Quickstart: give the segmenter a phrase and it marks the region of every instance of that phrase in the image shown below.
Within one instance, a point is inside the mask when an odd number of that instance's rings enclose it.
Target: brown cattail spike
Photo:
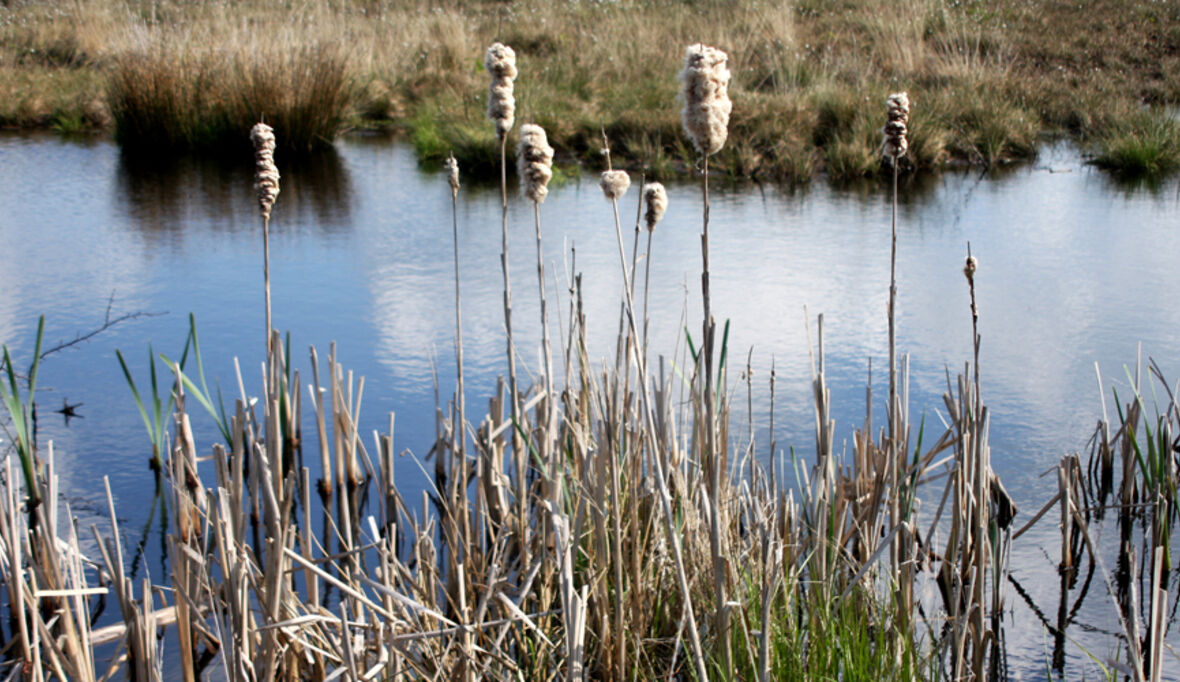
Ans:
[[[547,195],[547,185],[552,176],[553,149],[549,146],[544,128],[533,124],[526,124],[521,127],[518,151],[518,168],[523,194],[536,203],[542,203]]]
[[[459,170],[457,162],[452,153],[444,162],[444,170],[447,175],[447,180],[451,189],[453,198],[456,197],[460,186],[459,175]]]
[[[627,173],[621,170],[608,170],[601,173],[600,186],[608,200],[616,200],[622,197],[630,186],[630,179]]]
[[[254,147],[256,168],[255,179],[255,185],[262,217],[266,220],[270,219],[271,210],[279,192],[279,173],[274,162],[275,138],[272,127],[260,122],[252,128],[250,136]]]
[[[517,75],[514,50],[506,45],[496,42],[487,49],[485,57],[485,66],[491,77],[488,104],[488,117],[495,123],[498,136],[504,137],[514,124],[515,105],[513,93],[514,87],[513,82]]]
[[[727,54],[721,50],[701,44],[687,47],[684,68],[680,75],[683,85],[684,108],[682,112],[683,128],[699,152],[706,156],[714,154],[724,146],[727,136],[727,128],[732,105],[728,95],[728,86],[731,75],[727,67]]]
[[[908,149],[907,137],[910,102],[906,92],[890,94],[887,100],[887,122],[882,131],[884,138],[882,153],[895,161],[905,155]]]
[[[644,216],[648,232],[654,231],[656,225],[663,217],[667,207],[667,197],[665,189],[661,183],[655,182],[644,185],[643,194],[646,210]]]

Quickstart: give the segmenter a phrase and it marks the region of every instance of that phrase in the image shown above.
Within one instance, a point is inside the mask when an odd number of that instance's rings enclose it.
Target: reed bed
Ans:
[[[702,170],[702,334],[687,336],[684,356],[651,358],[635,293],[640,217],[654,230],[668,201],[659,185],[644,185],[629,262],[619,210],[631,177],[608,163],[601,182],[616,232],[623,283],[617,360],[613,368],[588,355],[580,275],[571,276],[569,309],[548,317],[541,216],[553,151],[541,126],[529,123],[519,129],[521,187],[534,206],[545,367],[531,387],[516,381],[505,229],[503,269],[508,373],[478,418],[465,402],[460,364],[455,397],[439,404],[433,485],[418,499],[404,498],[392,432],[359,433],[365,385],[329,353],[325,367],[310,349],[311,384],[305,386],[268,313],[262,392],[256,400],[241,387],[228,413],[213,408],[192,331],[197,373],[171,362],[173,409],[163,444],[170,574],[160,583],[130,578],[115,505],[108,494],[109,525],[90,529],[96,551],[85,552],[69,508],[61,509],[51,443],[42,454],[32,438],[17,456],[28,467],[23,481],[6,459],[0,508],[0,572],[7,597],[11,670],[34,679],[161,679],[168,659],[187,681],[212,671],[229,680],[369,679],[940,679],[1003,678],[1007,559],[1013,541],[1055,505],[1061,508],[1063,569],[1100,557],[1091,540],[1088,515],[1116,494],[1124,542],[1110,592],[1125,636],[1110,668],[1142,681],[1163,679],[1177,468],[1172,440],[1180,405],[1173,392],[1153,423],[1145,423],[1141,383],[1114,423],[1100,423],[1086,477],[1077,459],[1062,463],[1059,494],[1018,531],[1015,508],[990,465],[988,408],[983,398],[977,289],[987,287],[986,269],[967,252],[962,318],[971,320],[974,355],[946,387],[947,428],[933,435],[911,424],[906,357],[895,352],[892,311],[899,273],[891,272],[888,426],[874,422],[872,391],[848,452],[839,452],[827,382],[822,315],[810,348],[815,426],[814,455],[792,459],[793,478],[755,454],[755,435],[733,422],[729,348],[717,334],[709,294],[708,164],[730,135],[727,54],[698,43],[685,53],[683,118]],[[488,109],[503,168],[512,124],[513,50],[499,43],[486,53],[499,105]],[[264,240],[278,190],[269,128],[256,128]],[[909,100],[893,95],[885,148],[896,174],[906,143]],[[35,371],[22,398],[5,350],[10,383],[0,395],[16,423],[29,409]],[[198,444],[192,424],[193,400],[218,420],[223,442]],[[95,630],[92,620],[108,601],[118,609],[111,625]],[[456,334],[461,349],[462,324],[456,244]],[[461,190],[456,162],[446,177],[453,201]],[[940,504],[924,516],[919,500],[926,491]],[[320,456],[318,486],[303,449]],[[551,349],[550,324],[562,329],[560,346]],[[211,481],[197,471],[206,459],[215,465]],[[503,170],[502,194],[507,222],[507,170]]]

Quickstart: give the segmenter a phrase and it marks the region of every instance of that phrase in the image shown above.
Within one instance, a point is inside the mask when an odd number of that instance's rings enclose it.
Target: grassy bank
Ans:
[[[1113,168],[1146,173],[1164,172],[1177,165],[1176,124],[1137,126],[1146,108],[1180,103],[1180,8],[1171,3],[1104,0],[1080,5],[1052,0],[978,2],[937,0],[828,2],[728,1],[676,2],[392,2],[349,0],[290,7],[254,1],[233,4],[98,0],[72,3],[16,2],[0,7],[0,125],[113,130],[128,144],[202,147],[239,136],[246,113],[294,128],[284,140],[295,149],[313,146],[347,127],[388,127],[407,134],[424,160],[440,161],[451,149],[470,169],[493,168],[494,144],[482,134],[487,87],[481,51],[496,38],[516,48],[520,60],[519,114],[546,127],[560,155],[572,160],[596,157],[603,127],[615,142],[615,156],[662,176],[692,166],[691,155],[679,127],[675,77],[685,45],[704,40],[729,52],[734,78],[733,142],[712,164],[734,175],[799,181],[823,170],[835,178],[877,173],[880,122],[866,112],[889,91],[907,89],[915,103],[910,165],[928,170],[952,163],[991,165],[1029,158],[1040,134],[1069,135]],[[1142,153],[1126,152],[1128,134],[1158,152],[1144,165]]]

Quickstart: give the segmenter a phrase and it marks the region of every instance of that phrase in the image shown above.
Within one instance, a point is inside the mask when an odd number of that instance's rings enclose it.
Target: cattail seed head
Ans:
[[[646,206],[646,210],[644,215],[647,229],[649,232],[654,231],[656,225],[663,217],[667,207],[667,196],[664,186],[658,182],[653,182],[645,185],[643,189],[643,195]]]
[[[459,177],[459,168],[456,160],[452,154],[444,161],[444,170],[447,175],[447,180],[451,189],[453,198],[457,196],[457,193],[460,186]]]
[[[727,136],[727,128],[732,105],[728,95],[728,86],[731,75],[727,67],[727,54],[721,50],[698,43],[687,48],[684,68],[680,75],[683,87],[684,108],[682,112],[683,128],[699,152],[706,156],[714,154],[724,146]]]
[[[608,200],[616,200],[622,197],[630,186],[630,177],[625,171],[619,170],[608,170],[601,173],[600,186]]]
[[[263,220],[269,220],[272,208],[279,193],[279,173],[274,162],[275,138],[272,127],[260,122],[252,128],[250,135],[255,152],[256,171],[255,176],[255,187]]]
[[[548,144],[545,130],[536,124],[526,124],[521,126],[518,150],[518,171],[524,195],[536,203],[542,203],[547,195],[547,185],[552,176],[553,148]]]
[[[485,56],[485,66],[491,77],[488,102],[488,117],[495,123],[497,135],[502,138],[513,127],[515,110],[513,91],[514,87],[513,82],[517,75],[515,52],[507,46],[495,41],[487,50]]]
[[[910,102],[906,92],[890,94],[887,99],[887,122],[882,131],[884,138],[882,150],[883,154],[890,157],[895,161],[906,153],[908,149],[907,130],[910,107]]]
[[[963,271],[969,282],[973,280],[973,276],[977,269],[978,262],[974,256],[968,256]]]

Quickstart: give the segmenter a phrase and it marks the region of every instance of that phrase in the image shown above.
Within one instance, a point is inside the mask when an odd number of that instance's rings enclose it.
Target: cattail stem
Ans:
[[[516,425],[520,425],[520,403],[517,382],[515,352],[511,320],[512,305],[510,284],[508,250],[508,210],[506,182],[506,155],[507,131],[500,134],[502,228],[502,247],[501,260],[504,285],[503,299],[507,340],[507,350],[509,369],[509,395],[512,423],[511,434],[516,472],[517,498],[519,531],[524,533],[527,522],[527,457]],[[529,549],[526,542],[520,542],[522,565],[529,565]]]
[[[458,441],[455,448],[461,461],[466,465],[465,454],[466,428],[465,409],[464,371],[461,305],[460,272],[458,240],[457,205],[457,196],[459,187],[458,174],[458,167],[453,156],[448,159],[447,164],[452,200],[452,219],[455,290],[456,346],[456,372],[457,378],[456,395],[459,426]]]
[[[895,312],[897,288],[896,282],[897,224],[898,183],[898,168],[897,157],[892,157],[891,256],[888,313],[888,341],[889,383],[887,417],[889,438],[888,453],[890,488],[897,489],[901,475],[902,457],[899,456],[899,410],[897,388],[896,344],[895,333]],[[900,523],[900,506],[897,494],[891,496],[890,504],[891,522],[895,526]],[[900,562],[898,542],[890,547],[891,566],[896,576]]]
[[[272,325],[271,300],[269,269],[269,216],[263,216],[263,223],[264,278],[265,323],[266,327],[266,355],[268,367],[272,357],[272,343],[271,339]]]
[[[716,636],[722,644],[724,669],[732,670],[732,647],[729,635],[729,614],[726,593],[726,566],[722,535],[725,502],[722,498],[722,463],[716,437],[713,358],[715,325],[711,314],[709,251],[709,187],[708,154],[703,159],[703,231],[701,237],[703,266],[702,275],[703,325],[701,356],[704,369],[704,380],[702,389],[705,412],[704,434],[705,438],[705,452],[701,463],[708,475],[708,487],[712,505],[710,517],[710,540],[713,568],[714,590],[716,603],[715,620]]]
[[[534,202],[534,218],[537,253],[537,265],[542,333],[543,368],[546,394],[545,402],[546,408],[546,427],[544,432],[548,435],[542,444],[542,459],[550,468],[547,478],[551,481],[556,481],[556,462],[549,461],[552,441],[555,437],[557,403],[554,392],[552,352],[547,312],[547,298],[546,294],[539,203]]]
[[[645,253],[645,269],[644,292],[643,315],[643,331],[642,346],[643,352],[646,358],[648,346],[649,306],[649,292],[650,276],[651,254],[653,231],[649,230],[647,237],[647,243]]]
[[[458,426],[452,436],[452,447],[457,456],[455,461],[459,464],[458,471],[452,471],[452,476],[457,476],[458,480],[455,485],[460,499],[466,500],[466,496],[463,492],[468,478],[466,452],[465,448],[466,432],[464,372],[460,282],[457,217],[457,191],[452,191],[452,216],[455,281],[456,351],[456,372],[457,378],[456,395],[458,418]],[[469,541],[468,532],[468,517],[464,513],[462,521],[465,531],[465,539]]]

